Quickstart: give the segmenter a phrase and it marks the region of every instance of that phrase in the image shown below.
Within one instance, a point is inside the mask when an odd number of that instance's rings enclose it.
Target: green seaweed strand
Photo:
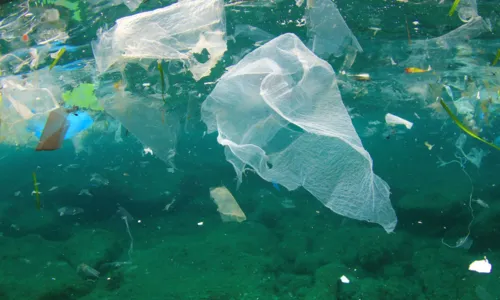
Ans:
[[[500,58],[500,49],[498,49],[497,52],[496,56],[493,62],[492,61],[492,66],[495,66],[498,62]]]
[[[454,13],[457,7],[460,2],[460,0],[455,0],[448,14],[451,17]]]
[[[35,197],[36,201],[35,203],[37,210],[40,210],[41,208],[41,202],[40,200],[38,186],[36,177],[36,173],[34,172],[32,173],[34,186],[35,193]]]
[[[443,100],[444,99],[440,98],[440,103],[445,110],[451,118],[457,125],[457,126],[470,136],[494,148],[500,151],[500,147],[492,143],[485,140],[477,135],[463,124],[458,118],[456,115],[454,115],[450,109]]]
[[[54,60],[50,66],[49,65],[49,70],[52,70],[53,68],[57,63],[63,54],[65,53],[66,49],[64,46],[63,48],[62,48],[57,52]]]

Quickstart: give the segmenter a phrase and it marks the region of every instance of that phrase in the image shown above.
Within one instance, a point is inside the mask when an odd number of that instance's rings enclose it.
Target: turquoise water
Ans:
[[[95,42],[120,19],[172,5],[173,1],[144,1],[133,13],[125,4],[102,1],[73,2],[49,1],[13,1],[0,5],[1,100],[0,105],[0,299],[422,299],[500,299],[496,266],[500,260],[498,234],[500,184],[496,171],[500,163],[498,149],[486,143],[500,136],[498,117],[500,74],[493,62],[500,45],[498,3],[478,0],[476,12],[472,1],[464,0],[452,17],[447,16],[453,1],[336,1],[336,7],[364,51],[357,53],[351,67],[347,66],[355,47],[339,43],[341,54],[322,57],[336,74],[330,86],[317,76],[303,94],[312,102],[331,99],[320,92],[339,89],[345,116],[330,107],[307,111],[311,115],[322,112],[332,127],[350,122],[373,162],[373,172],[390,186],[390,203],[398,219],[395,229],[388,233],[377,221],[338,215],[339,202],[317,199],[322,189],[338,200],[344,190],[328,191],[330,182],[346,182],[352,178],[347,169],[321,168],[333,162],[352,160],[344,141],[335,152],[319,143],[298,153],[315,153],[297,168],[291,166],[304,158],[293,157],[284,168],[291,172],[282,178],[271,172],[280,168],[276,154],[308,134],[307,126],[289,121],[263,149],[267,152],[259,174],[249,162],[240,182],[235,168],[228,160],[228,151],[219,141],[232,138],[223,120],[238,112],[237,102],[255,113],[261,106],[250,106],[252,99],[223,89],[228,75],[252,56],[247,55],[281,34],[292,32],[307,46],[312,34],[306,8],[293,1],[227,1],[221,11],[227,48],[207,75],[196,81],[192,66],[212,58],[206,47],[187,60],[161,58],[162,76],[156,58],[124,59],[107,70],[100,70]],[[49,128],[47,118],[54,105],[45,91],[49,90],[59,107],[80,106],[70,122],[80,133],[67,138],[55,151],[35,151],[41,137],[32,128]],[[227,187],[247,219],[241,222],[229,222],[211,193],[215,187]],[[218,101],[216,132],[208,132],[207,104],[210,99]],[[463,132],[435,99],[441,97],[461,123],[483,142]],[[387,112],[413,122],[411,129],[385,124]],[[493,268],[489,274],[469,270],[469,264],[486,258]],[[68,100],[68,93],[84,83],[92,87],[78,99]],[[254,127],[258,135],[251,141],[255,144],[275,122]],[[352,161],[356,181],[350,183],[359,191],[362,168]],[[253,77],[246,77],[240,88],[252,92]],[[93,118],[91,127],[75,121],[87,114]],[[429,68],[428,73],[406,73],[404,68]],[[238,31],[238,25],[251,25],[263,31]],[[155,54],[163,45],[177,45],[178,40],[159,41]],[[162,31],[149,23],[142,35]],[[51,71],[49,67],[62,47],[66,49]],[[303,71],[285,78],[297,85]],[[377,201],[368,204],[370,215],[380,207]],[[304,187],[289,188],[297,175]],[[53,9],[60,13],[56,20],[46,21]],[[467,23],[459,19],[472,12],[476,16]],[[455,34],[451,39],[431,40],[451,32]],[[459,27],[477,22],[481,25],[456,31]],[[356,80],[358,74],[369,74],[370,80]],[[29,49],[37,48],[38,65]],[[329,46],[343,39],[336,33]],[[281,81],[269,87],[279,89]],[[27,106],[28,112],[13,103]],[[271,120],[282,122],[275,114]],[[329,74],[326,66],[320,74]]]

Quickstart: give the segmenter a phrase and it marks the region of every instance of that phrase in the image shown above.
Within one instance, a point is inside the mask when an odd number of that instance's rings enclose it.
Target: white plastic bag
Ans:
[[[250,53],[223,75],[202,106],[202,118],[208,128],[208,132],[218,131],[218,142],[225,147],[226,158],[234,167],[241,183],[243,172],[249,167],[267,181],[277,183],[291,190],[303,187],[334,212],[355,219],[378,223],[388,232],[394,231],[397,220],[389,199],[389,187],[384,181],[373,173],[371,157],[363,147],[341,98],[334,72],[330,65],[316,56],[294,34],[283,34]]]

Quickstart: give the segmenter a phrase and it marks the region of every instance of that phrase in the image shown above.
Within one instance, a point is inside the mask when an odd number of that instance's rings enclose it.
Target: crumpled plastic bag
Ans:
[[[208,133],[218,131],[217,141],[225,147],[226,158],[233,166],[241,183],[244,170],[251,169],[266,181],[277,183],[292,191],[302,186],[331,210],[343,216],[380,224],[388,232],[394,231],[397,220],[389,198],[389,188],[386,182],[373,173],[371,157],[363,147],[341,98],[335,74],[331,66],[316,56],[293,34],[284,34],[263,45],[246,56],[221,77],[217,85],[202,105],[202,119],[208,127]]]
[[[100,30],[98,34],[98,41],[93,41],[92,46],[98,72],[103,73],[116,64],[134,61],[144,61],[150,63],[157,60],[180,60],[186,62],[196,81],[210,74],[211,69],[215,66],[226,50],[227,46],[225,36],[226,32],[225,23],[224,4],[223,0],[184,0],[162,8],[118,19],[115,26],[106,31]],[[196,58],[196,54],[203,54],[205,49],[208,54],[207,61],[200,61]]]

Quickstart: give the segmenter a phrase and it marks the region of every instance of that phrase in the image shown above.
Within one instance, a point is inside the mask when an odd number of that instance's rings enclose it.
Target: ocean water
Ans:
[[[96,47],[103,32],[111,32],[116,20],[173,5],[176,1],[147,0],[132,11],[120,1],[36,1],[2,1],[0,8],[0,250],[0,299],[235,299],[461,299],[500,299],[496,266],[500,263],[499,215],[500,211],[499,151],[492,142],[500,136],[500,64],[493,66],[500,44],[500,7],[496,0],[461,0],[453,16],[448,15],[454,1],[422,0],[337,0],[334,5],[352,33],[340,34],[341,22],[331,25],[331,11],[326,10],[319,21],[308,17],[309,10],[329,0],[306,1],[301,7],[294,1],[226,1],[212,25],[225,30],[223,41],[227,48],[209,69],[208,75],[196,80],[192,66],[214,58],[204,45],[198,52],[179,45],[184,33],[157,42],[151,53],[126,59],[117,33],[110,43],[112,51],[102,54]],[[374,216],[380,208],[376,188],[362,198],[350,199],[330,187],[345,182],[345,190],[359,190],[365,171],[344,148],[323,148],[320,142],[298,152],[284,166],[287,176],[267,178],[263,171],[279,169],[275,154],[298,141],[293,136],[322,135],[288,119],[284,127],[290,138],[277,134],[259,170],[256,163],[247,163],[240,181],[230,158],[232,150],[218,142],[233,138],[223,120],[237,110],[235,102],[245,106],[255,100],[227,89],[237,85],[223,83],[248,55],[282,34],[293,33],[309,48],[315,22],[325,22],[327,30],[316,38],[338,48],[339,53],[321,57],[336,75],[328,86],[318,77],[303,91],[340,89],[335,101],[345,107],[346,119],[328,109],[313,107],[308,114],[322,112],[332,129],[350,122],[374,164],[367,177],[377,174],[390,187],[390,203],[398,219],[395,229],[389,233],[375,221],[338,214],[340,208],[367,200],[367,206],[350,208]],[[52,151],[38,151],[41,127],[50,132],[48,114],[57,107],[79,106],[73,120],[88,112],[92,125],[71,121],[73,133]],[[226,187],[245,216],[244,220],[233,217],[241,211],[228,204],[219,206],[214,196],[215,187]],[[215,132],[208,132],[205,106],[209,99],[220,101],[222,109],[213,111],[218,122]],[[181,48],[190,59],[160,57],[161,70],[155,57],[163,45]],[[171,28],[147,23],[135,36],[166,32]],[[387,112],[413,122],[412,128],[386,123]],[[262,130],[273,123],[256,126],[257,136],[238,141],[243,145],[267,138]],[[469,269],[474,260],[490,263],[493,269],[482,273]],[[192,10],[180,17],[187,23],[205,21]],[[252,91],[253,76],[244,78],[241,90]],[[319,92],[309,98],[312,104],[330,100]],[[250,107],[240,122],[260,117]],[[441,97],[463,128],[458,125],[439,103]],[[107,60],[118,60],[107,70],[98,70]],[[294,190],[287,179],[296,182],[294,175],[302,180]],[[77,95],[76,89],[84,83],[91,87]],[[346,144],[346,136],[326,137]],[[363,51],[348,42],[354,35]],[[305,84],[291,75],[286,83]],[[335,168],[341,160],[347,162],[348,169]],[[269,95],[257,86],[254,96]],[[329,195],[328,201],[319,199],[320,190]],[[62,47],[66,52],[50,67]],[[217,89],[223,90],[222,97],[212,97]],[[132,46],[141,49],[142,41]],[[280,88],[279,82],[268,89]]]

